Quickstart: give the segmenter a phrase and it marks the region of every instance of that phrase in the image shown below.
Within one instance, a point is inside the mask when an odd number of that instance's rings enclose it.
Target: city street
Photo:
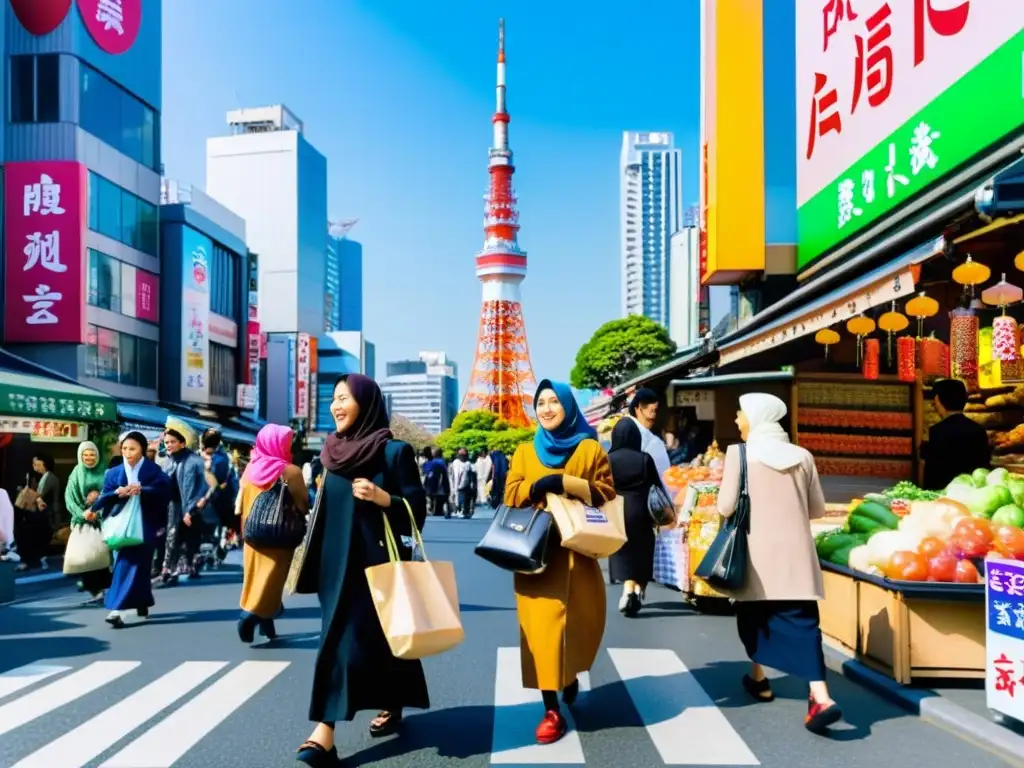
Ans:
[[[602,650],[575,711],[577,731],[548,747],[533,746],[533,730],[542,714],[538,695],[523,691],[519,680],[518,635],[510,576],[480,561],[471,551],[489,522],[481,520],[430,520],[425,533],[430,557],[456,563],[467,642],[453,652],[425,661],[433,709],[409,716],[404,737],[373,741],[365,731],[371,712],[338,728],[338,743],[347,764],[400,767],[568,764],[606,767],[679,765],[845,766],[1000,766],[1000,760],[878,698],[841,677],[830,677],[833,694],[847,712],[847,721],[828,739],[805,732],[806,688],[790,679],[775,680],[776,703],[752,705],[739,684],[746,667],[732,618],[695,615],[669,590],[652,586],[644,614],[629,621],[616,612],[619,587],[608,587],[608,623]],[[237,554],[231,564],[192,583],[159,591],[151,620],[116,631],[105,625],[103,609],[79,607],[83,597],[66,584],[0,609],[0,766],[7,768],[269,768],[293,764],[293,751],[311,732],[306,716],[319,621],[315,597],[289,598],[277,642],[243,646],[234,634],[240,578]]]

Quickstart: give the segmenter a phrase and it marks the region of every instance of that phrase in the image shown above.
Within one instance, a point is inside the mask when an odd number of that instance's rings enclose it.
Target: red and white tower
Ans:
[[[515,426],[527,426],[530,422],[536,382],[531,365],[519,287],[527,273],[527,254],[518,244],[519,219],[512,182],[514,170],[513,157],[508,141],[509,116],[506,107],[504,19],[499,24],[497,67],[496,109],[493,119],[493,145],[489,152],[490,185],[486,200],[484,225],[485,233],[484,248],[476,255],[476,273],[483,286],[482,308],[472,375],[460,410],[488,409]]]

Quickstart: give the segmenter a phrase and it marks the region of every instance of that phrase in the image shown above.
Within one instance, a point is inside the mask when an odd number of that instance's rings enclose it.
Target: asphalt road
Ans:
[[[776,703],[762,706],[748,701],[738,682],[746,667],[732,618],[693,614],[672,591],[652,586],[644,614],[630,621],[616,612],[618,588],[608,587],[609,618],[601,653],[584,687],[576,714],[577,730],[553,746],[533,746],[533,730],[542,713],[538,698],[521,689],[511,577],[474,558],[472,548],[487,526],[487,520],[430,520],[426,534],[430,557],[455,562],[467,641],[455,651],[425,662],[433,709],[409,715],[403,737],[374,741],[365,732],[370,713],[338,728],[337,739],[348,764],[397,768],[504,765],[660,766],[664,765],[865,768],[883,766],[1002,766],[999,760],[837,676],[828,681],[848,720],[830,737],[813,736],[802,727],[807,689],[789,678],[775,681]],[[319,621],[315,598],[289,598],[277,642],[242,646],[234,633],[240,577],[237,564],[158,594],[151,620],[116,631],[105,625],[103,609],[79,607],[82,598],[67,585],[0,609],[0,768],[269,768],[293,765],[293,751],[311,732],[306,716]]]

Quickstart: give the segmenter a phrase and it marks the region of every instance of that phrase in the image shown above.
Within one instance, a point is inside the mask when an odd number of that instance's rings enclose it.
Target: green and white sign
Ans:
[[[985,149],[1024,125],[1024,3],[951,0],[860,0],[810,0],[797,10],[798,123],[797,188],[799,237],[798,268],[803,269],[821,255],[928,188]]]

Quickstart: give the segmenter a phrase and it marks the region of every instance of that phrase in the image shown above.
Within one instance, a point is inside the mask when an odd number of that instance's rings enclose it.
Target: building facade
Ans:
[[[341,224],[331,223],[328,228],[326,277],[325,284],[325,331],[352,331],[361,332],[363,328],[363,291],[362,268],[363,256],[361,243],[347,237],[347,231],[355,222]]]
[[[680,349],[690,346],[697,342],[700,336],[699,314],[701,294],[699,256],[699,230],[697,226],[686,226],[671,236],[669,280],[670,318],[668,329],[671,337]]]
[[[673,134],[662,132],[624,132],[620,160],[621,315],[642,314],[670,329],[671,323],[670,279],[671,271],[671,236],[683,226],[681,180],[681,151],[674,147]]]
[[[327,160],[305,139],[303,125],[285,106],[233,110],[226,116],[233,135],[208,138],[206,163],[207,193],[246,220],[248,245],[259,255],[260,321],[262,332],[320,335],[326,328],[324,286],[327,269]]]
[[[161,252],[164,270],[161,294],[163,344],[160,355],[161,369],[167,373],[160,378],[160,398],[168,402],[202,406],[235,408],[238,385],[248,383],[249,255],[246,243],[246,225],[244,220],[199,190],[164,180],[160,213]]]
[[[375,378],[375,347],[373,343],[366,340],[362,332],[350,331],[324,333],[318,340],[316,353],[318,370],[315,421],[311,426],[312,431],[326,432],[333,429],[333,418],[330,411],[335,383],[340,376],[347,374],[358,373]]]
[[[158,206],[160,197],[161,0],[121,0],[116,3],[78,0],[62,15],[18,12],[10,2],[3,5],[7,97],[2,152],[5,164],[3,342],[14,353],[122,399],[156,400],[158,391],[161,333],[159,301],[161,270]]]
[[[434,435],[449,427],[458,411],[458,380],[457,365],[443,352],[420,352],[418,360],[395,361],[387,363],[387,376],[381,384],[381,389],[389,403],[390,413],[403,416]]]

